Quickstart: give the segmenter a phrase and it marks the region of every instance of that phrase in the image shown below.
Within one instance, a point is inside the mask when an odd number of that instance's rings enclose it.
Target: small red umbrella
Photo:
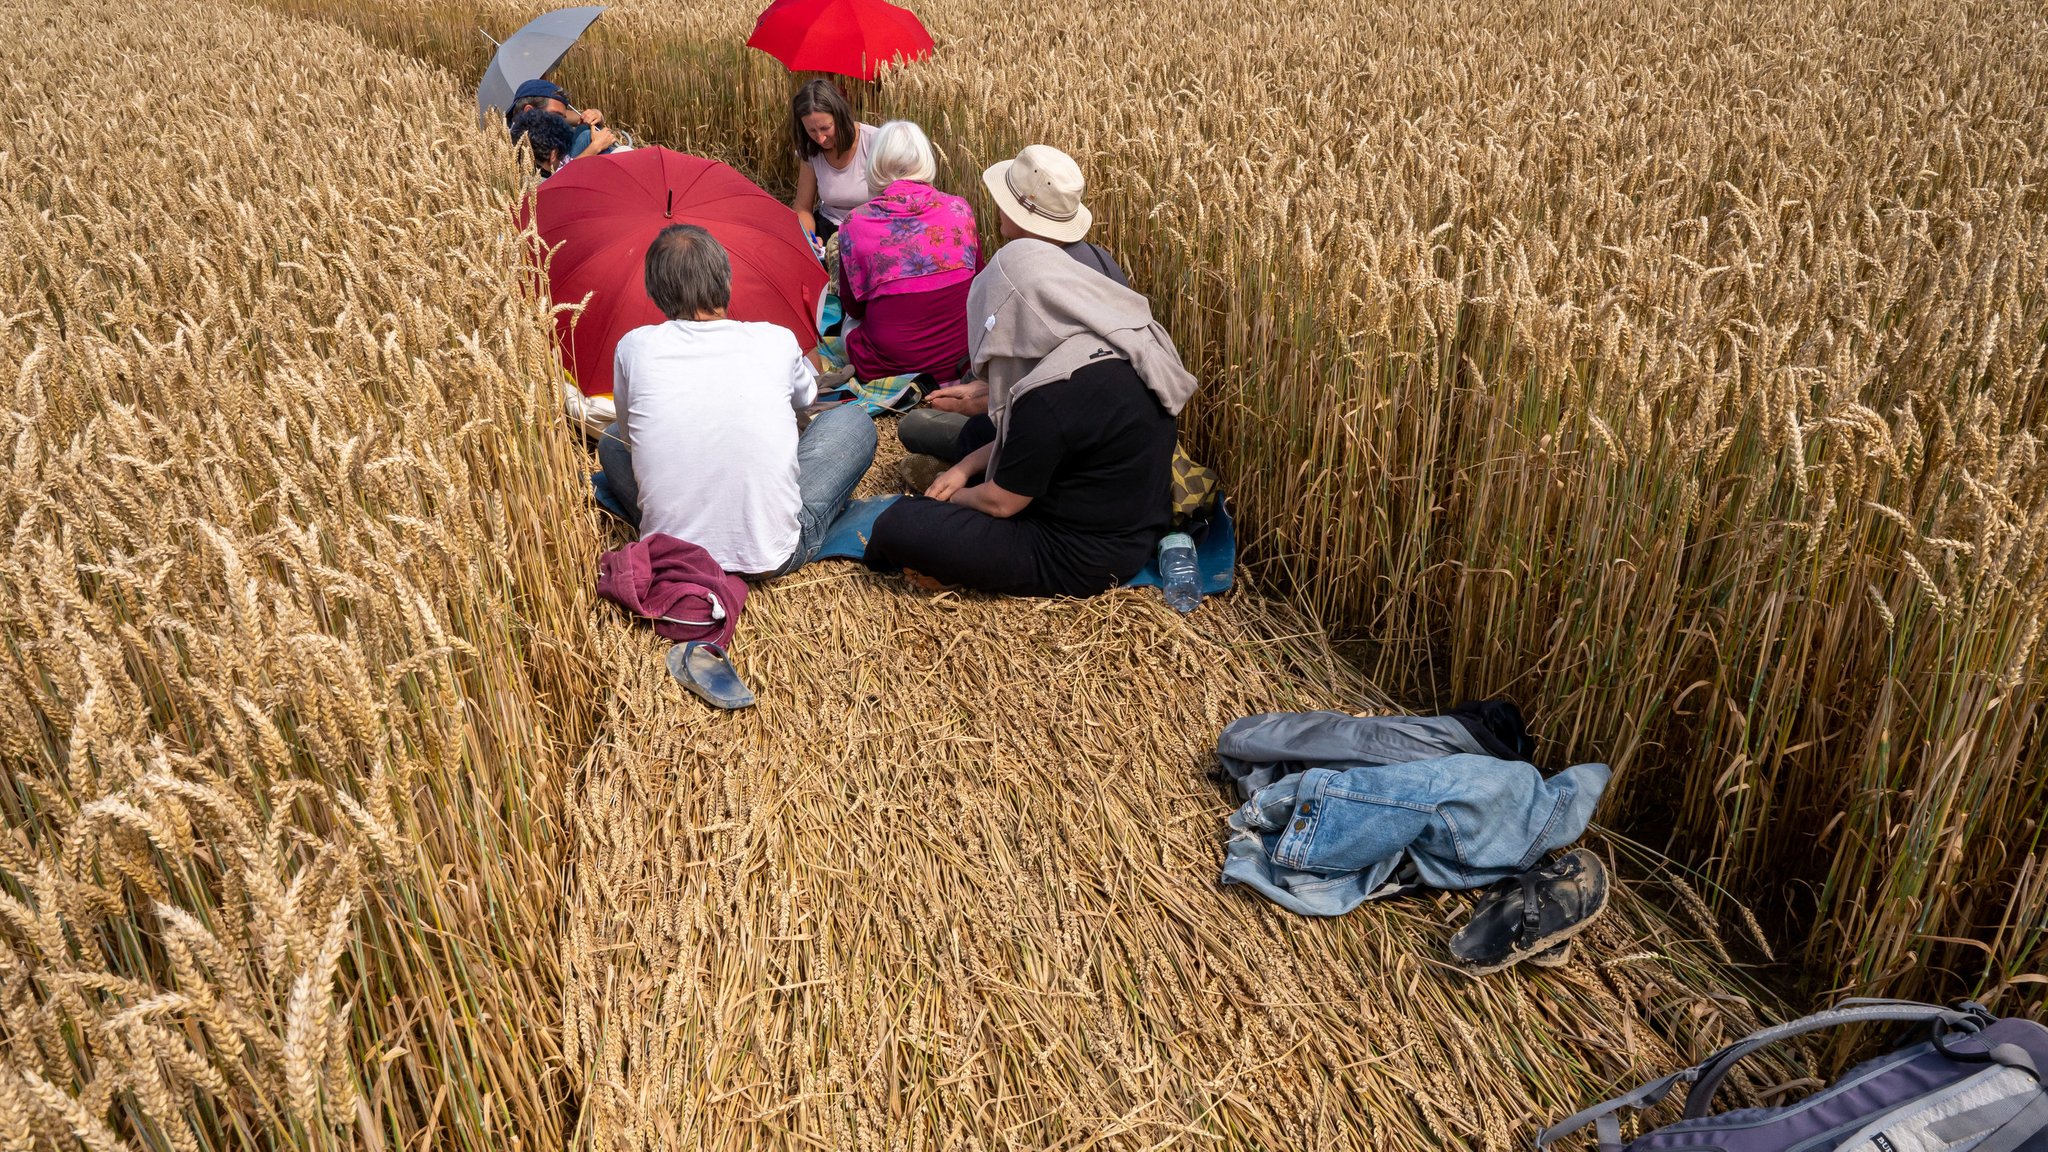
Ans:
[[[882,67],[899,59],[905,62],[929,57],[934,47],[932,39],[914,12],[883,0],[777,0],[760,15],[747,44],[768,53],[793,71],[823,71],[872,81]]]
[[[806,351],[817,345],[816,308],[827,279],[793,211],[726,164],[657,147],[579,158],[542,183],[530,210],[537,214],[539,238],[553,253],[548,269],[550,299],[561,305],[589,300],[579,319],[566,311],[557,318],[565,362],[585,396],[611,394],[614,351],[620,338],[634,328],[666,321],[644,289],[644,262],[647,246],[664,227],[679,223],[700,224],[722,243],[732,263],[731,319],[777,323],[791,331]]]

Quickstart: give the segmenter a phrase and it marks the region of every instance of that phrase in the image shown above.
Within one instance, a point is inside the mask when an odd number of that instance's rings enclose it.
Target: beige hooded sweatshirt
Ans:
[[[970,354],[975,373],[989,382],[989,414],[997,429],[996,445],[988,466],[992,476],[1006,435],[1009,411],[1018,399],[1038,386],[1064,379],[1106,353],[1126,359],[1168,412],[1177,417],[1198,384],[1185,368],[1169,335],[1152,317],[1146,298],[1083,266],[1053,244],[1029,238],[1007,242],[972,282],[968,304]]]

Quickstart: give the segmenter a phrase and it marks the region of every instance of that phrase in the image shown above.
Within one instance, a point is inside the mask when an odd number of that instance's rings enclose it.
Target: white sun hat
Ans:
[[[1026,146],[1015,159],[994,164],[983,172],[984,184],[1002,212],[1025,231],[1063,244],[1081,240],[1092,226],[1092,215],[1081,201],[1086,182],[1076,162],[1064,152],[1051,147],[1037,144]]]

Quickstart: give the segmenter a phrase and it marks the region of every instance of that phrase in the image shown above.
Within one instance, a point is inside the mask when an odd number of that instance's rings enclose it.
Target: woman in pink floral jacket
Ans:
[[[936,164],[928,138],[914,123],[899,120],[886,123],[877,131],[868,161],[868,178],[873,198],[850,214],[840,233],[840,297],[848,315],[859,321],[844,343],[856,377],[865,380],[901,374],[927,373],[942,385],[956,380],[967,352],[966,304],[969,285],[979,267],[979,246],[971,207],[964,199],[935,190]]]

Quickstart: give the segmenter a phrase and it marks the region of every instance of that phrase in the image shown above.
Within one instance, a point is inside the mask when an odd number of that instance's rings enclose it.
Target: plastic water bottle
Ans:
[[[1168,605],[1183,614],[1193,611],[1201,602],[1203,594],[1194,544],[1189,534],[1175,532],[1162,538],[1159,545],[1157,564],[1161,579],[1163,596]]]

